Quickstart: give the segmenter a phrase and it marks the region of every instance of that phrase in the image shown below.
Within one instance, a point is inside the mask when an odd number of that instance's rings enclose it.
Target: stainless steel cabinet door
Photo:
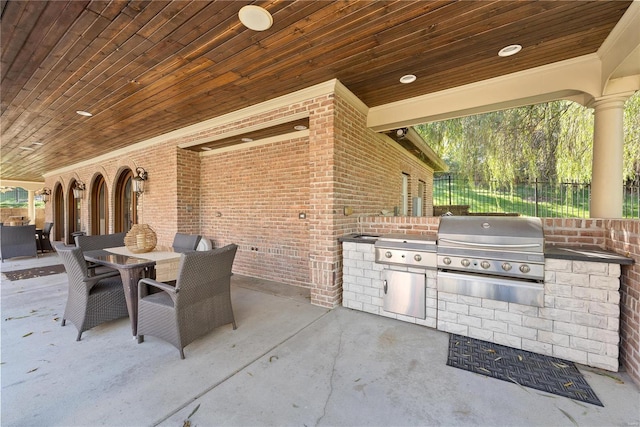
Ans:
[[[423,319],[426,317],[426,278],[425,274],[414,273],[390,270],[383,270],[383,309],[386,311],[413,317]]]

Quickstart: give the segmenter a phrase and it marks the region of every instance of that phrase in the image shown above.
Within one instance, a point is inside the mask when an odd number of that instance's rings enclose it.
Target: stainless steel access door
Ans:
[[[385,269],[383,272],[383,308],[386,311],[413,317],[423,319],[426,317],[426,275],[423,273],[414,273]]]

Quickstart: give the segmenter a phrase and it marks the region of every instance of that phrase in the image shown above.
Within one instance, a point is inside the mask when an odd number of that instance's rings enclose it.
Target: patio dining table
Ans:
[[[127,308],[129,314],[133,336],[137,336],[138,306],[138,281],[142,278],[154,277],[156,261],[133,256],[112,253],[107,250],[102,249],[84,252],[84,259],[93,263],[118,270],[121,276],[124,289]]]

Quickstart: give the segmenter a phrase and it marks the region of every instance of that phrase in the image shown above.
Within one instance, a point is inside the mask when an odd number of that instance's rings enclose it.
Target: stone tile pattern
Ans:
[[[344,261],[343,270],[343,306],[350,308],[433,328],[436,328],[437,304],[436,271],[395,266],[391,266],[375,263],[375,253],[374,244],[347,242],[343,242]],[[426,274],[426,319],[421,319],[389,312],[383,310],[383,291],[382,272],[385,268],[422,274]]]
[[[620,364],[639,386],[640,384],[640,220],[598,219],[543,218],[543,223],[546,243],[567,246],[595,246],[630,257],[636,262],[632,265],[622,266],[620,284],[621,301],[620,330]],[[373,232],[386,233],[429,234],[437,232],[440,217],[361,217],[358,224],[358,232],[367,233]]]
[[[545,295],[544,308],[442,292],[438,292],[438,329],[495,343],[564,359],[591,366],[618,372],[619,347],[619,287],[620,265],[614,264],[547,259],[545,263]]]

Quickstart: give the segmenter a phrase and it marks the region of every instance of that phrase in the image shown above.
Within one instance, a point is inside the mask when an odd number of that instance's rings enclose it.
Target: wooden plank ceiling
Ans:
[[[574,1],[290,1],[274,0],[254,2],[270,11],[275,21],[271,29],[259,33],[242,26],[236,14],[246,1],[161,1],[87,0],[25,1],[0,0],[1,80],[1,178],[42,181],[42,174],[155,136],[335,78],[371,107],[595,52],[629,6],[629,1],[578,2]],[[499,58],[496,51],[514,42],[525,46],[520,54],[507,58]],[[415,73],[419,80],[407,86],[399,83],[400,76]],[[77,109],[94,113],[90,119],[76,114]]]

